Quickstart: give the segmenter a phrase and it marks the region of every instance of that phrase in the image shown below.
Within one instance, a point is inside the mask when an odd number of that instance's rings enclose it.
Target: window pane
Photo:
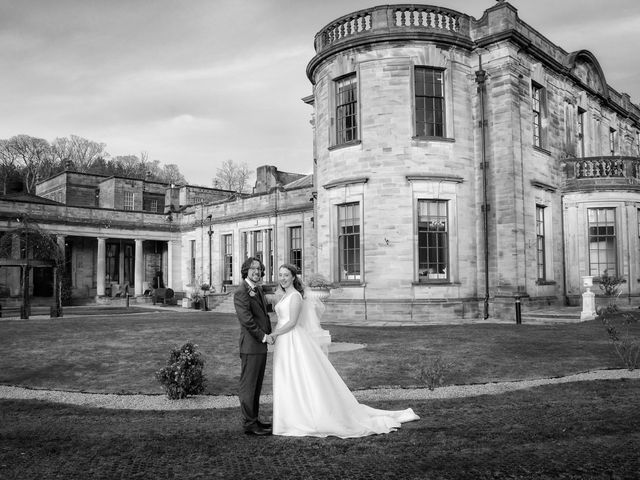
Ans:
[[[443,71],[425,67],[416,67],[415,72],[415,116],[416,120],[415,129],[417,136],[429,136],[444,137],[445,132],[444,127],[445,122],[444,115],[444,102]]]
[[[589,255],[590,275],[595,276],[601,276],[606,270],[608,274],[613,276],[617,275],[617,255],[615,225],[615,209],[611,208],[602,208],[600,209],[588,209],[589,237]]]
[[[418,271],[420,280],[445,280],[449,278],[448,273],[448,224],[447,201],[441,200],[420,200],[418,204]]]
[[[359,203],[351,203],[338,206],[338,237],[339,259],[339,277],[341,281],[346,280],[360,280],[360,238],[359,231],[360,227],[359,208]]]

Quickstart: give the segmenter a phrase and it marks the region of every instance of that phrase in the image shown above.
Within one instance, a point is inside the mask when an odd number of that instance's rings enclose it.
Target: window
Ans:
[[[150,211],[154,212],[158,212],[158,200],[154,199],[150,201]]]
[[[106,245],[106,278],[108,282],[119,282],[119,253],[120,247],[118,243],[114,243],[108,242]]]
[[[546,280],[546,263],[545,232],[545,207],[540,205],[536,205],[536,247],[537,269],[537,278],[542,281]]]
[[[227,234],[222,236],[223,256],[223,281],[233,281],[233,243],[231,234]]]
[[[579,153],[579,157],[583,159],[586,155],[585,150],[585,125],[584,127],[585,110],[578,108],[578,131]]]
[[[415,118],[416,116],[415,133],[417,137],[444,137],[445,133],[444,124],[444,107],[443,70],[425,67],[416,67],[415,72]]]
[[[611,156],[615,155],[616,153],[616,130],[610,127],[609,132],[609,152]]]
[[[356,75],[353,74],[336,81],[336,144],[339,145],[357,140],[357,88]]]
[[[253,252],[254,252],[253,256],[258,259],[264,264],[263,240],[263,232],[260,230],[254,231],[252,233]]]
[[[266,236],[267,242],[267,249],[268,255],[267,259],[268,261],[266,267],[265,282],[274,282],[274,261],[273,238],[273,234],[271,229],[266,230],[267,238]]]
[[[361,276],[360,265],[360,224],[359,203],[349,203],[338,206],[338,246],[339,252],[338,259],[339,277],[340,281],[353,281],[360,280]]]
[[[419,200],[418,205],[418,269],[420,281],[445,280],[449,279],[448,266],[448,242],[449,238],[448,225],[448,204],[446,200]]]
[[[132,192],[124,192],[124,210],[134,210],[134,193]]]
[[[190,284],[195,286],[196,280],[196,241],[191,239],[190,244]]]
[[[128,244],[124,244],[124,276],[123,280],[125,283],[128,282],[130,286],[134,286],[135,276],[135,266],[134,245]]]
[[[533,145],[536,147],[542,148],[542,106],[543,88],[536,84],[532,83],[532,103],[533,125]]]
[[[616,262],[617,251],[616,250],[616,241],[615,208],[590,208],[588,211],[589,259],[590,275],[595,276],[601,276],[606,269],[608,275],[614,276],[617,275]]]
[[[295,227],[289,227],[289,263],[296,266],[299,272],[302,272],[302,229],[299,225]]]

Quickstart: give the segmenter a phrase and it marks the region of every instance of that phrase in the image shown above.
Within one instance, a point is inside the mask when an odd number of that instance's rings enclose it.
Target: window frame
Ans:
[[[532,131],[533,135],[532,139],[534,148],[544,149],[543,128],[545,97],[544,93],[545,91],[544,87],[534,81],[531,82],[532,118]]]
[[[603,272],[607,269],[609,276],[616,276],[618,271],[617,216],[617,211],[616,207],[591,207],[587,209],[587,233],[588,265],[589,275],[595,277],[600,277]],[[607,242],[607,238],[612,240],[608,242],[612,247],[613,252],[609,254],[608,244],[605,243],[604,249],[600,247],[592,248],[592,238],[598,238],[601,237]],[[592,228],[600,229],[605,228],[605,233],[592,234]],[[606,233],[608,227],[613,227],[613,234]],[[595,222],[592,222],[591,217],[592,211],[595,215]],[[611,213],[612,222],[607,218],[607,213]],[[601,211],[605,216],[604,220],[600,220]],[[601,255],[604,255],[606,261],[601,261]],[[593,252],[596,252],[597,257],[594,261]],[[606,267],[601,269],[602,264]],[[610,254],[613,258],[609,259]]]
[[[413,122],[414,138],[419,139],[447,139],[446,91],[446,69],[442,67],[437,67],[425,65],[415,65],[413,71],[413,109],[414,117]],[[431,90],[432,95],[427,95],[426,88],[423,89],[425,94],[419,96],[419,72],[428,72],[434,76],[432,85],[437,85],[435,77],[436,72],[440,76],[439,83],[440,95],[436,95],[435,89]],[[425,109],[418,109],[418,99],[431,99],[432,107],[429,111],[426,107],[427,101],[425,100]],[[419,111],[425,111],[424,122],[419,121]],[[435,108],[436,98],[440,100],[440,111]],[[432,112],[433,122],[428,122],[428,112]],[[432,125],[431,131],[432,135],[429,135],[428,125]],[[436,122],[438,114],[441,115],[440,122]],[[439,125],[441,132],[437,134],[436,129]],[[419,128],[419,123],[425,126],[423,129]],[[422,85],[426,86],[426,78]]]
[[[585,141],[585,122],[586,110],[582,109],[583,108],[578,107],[578,113],[577,117],[578,127],[578,145],[580,154],[580,158],[584,158],[586,156]]]
[[[303,266],[303,230],[301,225],[288,226],[288,233],[287,237],[288,243],[288,262],[298,268],[299,272],[302,272]],[[297,233],[295,236],[293,232]]]
[[[135,192],[125,191],[123,195],[123,210],[132,211],[135,209]]]
[[[233,236],[232,232],[227,234],[221,234],[222,264],[222,278],[223,282],[233,282]]]
[[[360,131],[359,98],[358,77],[356,72],[352,72],[338,77],[333,80],[333,114],[334,118],[333,139],[332,146],[338,146],[351,145],[360,141]],[[352,87],[348,90],[340,91],[341,84],[346,85],[348,81]],[[344,101],[343,96],[349,96],[351,91],[351,101]],[[347,119],[353,119],[350,125],[346,127]],[[346,109],[348,115],[342,115]],[[351,134],[352,138],[346,138]],[[349,134],[344,132],[350,132]]]
[[[615,156],[616,154],[617,134],[616,136],[617,131],[614,127],[609,127],[609,152],[610,156]]]
[[[430,283],[451,283],[451,264],[450,245],[451,239],[450,200],[439,198],[417,198],[416,231],[417,235],[416,248],[416,269],[418,282],[423,284]],[[434,222],[427,219],[436,219],[436,225],[444,220],[444,230],[431,230],[420,225]],[[423,204],[429,211],[430,205],[435,207],[436,213],[432,215],[427,214],[423,217],[421,213]],[[429,262],[430,251],[436,250],[436,262]],[[440,238],[444,233],[445,238],[443,246]],[[426,265],[422,260],[424,254],[427,259]],[[426,276],[420,272],[427,268]],[[444,215],[440,210],[444,205]],[[434,245],[429,242],[435,238]],[[436,272],[429,272],[433,267]],[[444,250],[444,255],[439,251]],[[424,245],[421,243],[424,237]],[[443,263],[445,267],[440,267]],[[444,272],[437,271],[444,270]]]
[[[343,284],[356,283],[361,283],[363,279],[362,216],[360,201],[343,202],[336,205],[336,235],[337,257],[337,276],[338,282]],[[353,231],[348,233],[342,233],[343,221],[346,226],[357,227],[357,231]],[[342,215],[342,212],[346,212],[346,209],[358,215],[350,217]],[[357,274],[351,274],[349,269],[353,266],[357,266]],[[347,224],[347,220],[357,220],[357,223],[353,221]],[[347,245],[343,245],[346,241]]]
[[[536,255],[537,277],[538,282],[547,282],[547,270],[546,223],[545,215],[546,213],[545,209],[548,208],[544,205],[536,204]]]

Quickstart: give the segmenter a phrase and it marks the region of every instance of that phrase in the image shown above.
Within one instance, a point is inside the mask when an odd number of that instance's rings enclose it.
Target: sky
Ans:
[[[228,158],[253,170],[260,165],[273,165],[286,172],[312,173],[311,107],[300,100],[313,92],[305,68],[314,55],[314,35],[328,23],[348,13],[386,2],[363,0],[0,0],[0,140],[22,133],[51,141],[74,134],[104,144],[110,156],[147,154],[150,160],[159,160],[163,164],[177,164],[189,183],[210,186],[218,167]],[[640,64],[637,51],[640,40],[640,2],[636,0],[511,0],[521,19],[568,52],[585,49],[595,54],[611,87],[631,95],[632,102],[640,105]],[[495,4],[495,0],[434,0],[427,2],[480,18],[485,10]]]

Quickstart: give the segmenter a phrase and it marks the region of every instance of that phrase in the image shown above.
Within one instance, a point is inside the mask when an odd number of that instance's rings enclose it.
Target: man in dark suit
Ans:
[[[256,258],[251,257],[244,262],[241,269],[242,281],[234,295],[234,306],[241,326],[239,346],[242,363],[239,390],[239,397],[243,419],[243,426],[246,434],[255,435],[271,435],[271,424],[259,422],[259,401],[267,359],[267,344],[274,344],[271,335],[271,325],[267,310],[267,306],[263,290],[259,283],[264,273],[265,268],[261,261]]]

